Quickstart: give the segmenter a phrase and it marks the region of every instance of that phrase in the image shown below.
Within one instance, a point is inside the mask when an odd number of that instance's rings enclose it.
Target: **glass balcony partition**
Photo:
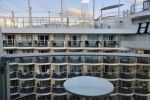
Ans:
[[[64,56],[58,56],[60,57],[56,56],[54,57],[52,57],[52,63],[66,63],[66,57]]]
[[[137,58],[137,63],[146,64],[150,64],[150,59],[148,58]]]
[[[99,41],[85,41],[84,46],[87,47],[101,47],[102,45],[103,44]]]
[[[15,43],[16,45],[16,41],[13,39],[5,39],[7,40],[3,40],[3,46],[6,47],[16,47]]]
[[[19,63],[32,63],[33,61],[33,57],[23,57],[19,58]]]
[[[37,82],[37,86],[36,93],[50,93],[51,92],[51,88],[50,85],[51,87],[50,83],[52,83],[48,80],[44,81],[39,81]]]
[[[136,72],[136,78],[141,79],[150,79],[150,67],[149,66],[139,65],[138,67],[137,65]]]
[[[135,63],[135,58],[133,57],[120,57],[120,63]]]
[[[83,46],[83,45],[82,41],[68,41],[68,47],[79,47]]]
[[[51,42],[51,47],[65,47],[66,42],[63,40],[56,40],[58,41],[54,40],[52,41]]]
[[[22,41],[24,40],[18,40],[20,41],[16,41],[17,47],[32,47],[32,41],[30,40]]]
[[[103,63],[119,63],[119,58],[114,56],[104,56],[103,59]]]
[[[81,65],[71,65],[70,68],[70,72],[68,76],[69,78],[77,76],[81,76],[84,75],[83,68],[83,66]]]
[[[96,65],[87,65],[87,73],[85,73],[86,76],[90,76],[101,77],[102,74],[101,69],[103,67]]]
[[[83,63],[83,57],[81,56],[68,56],[68,63]]]
[[[102,58],[104,57],[100,56],[85,56],[84,59],[85,59],[85,63],[102,63]]]
[[[34,42],[34,47],[48,47],[48,41],[46,40],[34,40],[33,44]]]
[[[115,47],[119,47],[120,43],[119,45],[119,41],[113,40],[110,41],[109,39],[108,41],[104,41],[103,44],[104,47],[113,47],[114,48]]]
[[[57,65],[53,66],[54,70],[53,68],[53,73],[52,78],[67,78],[67,66],[65,65]]]
[[[35,84],[34,80],[29,80],[31,81],[23,81],[20,88],[20,93],[29,94],[29,93],[33,93],[35,89],[35,87],[34,89]]]
[[[35,77],[39,79],[51,78],[50,77],[51,73],[50,69],[50,65],[39,65],[39,69],[36,70],[36,72]]]
[[[18,77],[17,73],[18,75],[18,66],[16,65],[10,65],[9,69],[10,67],[10,78],[17,78]]]
[[[47,57],[37,57],[36,59],[36,63],[50,63],[49,58]]]

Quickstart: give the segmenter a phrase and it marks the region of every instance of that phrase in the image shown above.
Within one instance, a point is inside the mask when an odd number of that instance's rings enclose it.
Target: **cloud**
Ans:
[[[73,16],[82,16],[82,11],[78,9],[74,8],[69,8],[64,12],[67,13],[68,11],[68,15]],[[85,12],[86,16],[91,17],[92,17],[92,12],[88,11]]]

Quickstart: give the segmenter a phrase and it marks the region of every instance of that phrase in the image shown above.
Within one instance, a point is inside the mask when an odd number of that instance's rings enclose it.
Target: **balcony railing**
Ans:
[[[35,47],[48,47],[48,41],[46,40],[34,40],[33,44],[34,43],[33,47],[34,46]]]
[[[150,76],[148,71],[144,72],[137,72],[136,74],[136,78],[141,79],[150,79]]]
[[[52,76],[52,78],[59,78],[57,79],[63,78],[67,78],[67,72],[54,72]]]
[[[17,47],[32,47],[32,41],[30,40],[23,41],[19,40],[21,41],[16,41]]]
[[[36,91],[36,93],[42,94],[46,93],[50,93],[51,92],[51,88],[49,87],[38,87]]]
[[[65,41],[57,41],[53,40],[55,41],[51,41],[51,47],[65,47]]]
[[[10,87],[10,93],[14,94],[12,93],[18,93],[18,87]]]
[[[50,78],[50,74],[51,75],[49,71],[45,72],[36,72],[35,78],[40,79]]]
[[[14,78],[18,78],[17,77],[18,72],[14,71],[15,72],[10,72],[10,79]]]
[[[77,58],[71,57],[68,58],[68,63],[83,63],[83,59],[82,61],[81,57],[75,57]]]
[[[38,96],[38,100],[51,100],[51,96],[49,95],[45,95],[47,96]]]
[[[33,59],[31,58],[19,58],[19,63],[32,63]]]
[[[119,45],[118,41],[104,41],[104,47],[118,47]]]
[[[90,76],[101,77],[101,72],[89,72],[85,73],[85,76]]]
[[[150,59],[146,58],[137,58],[137,63],[148,64],[150,63]]]
[[[20,75],[18,75],[20,79],[23,79],[34,78],[34,72],[22,72],[24,73],[20,72],[18,74]]]
[[[134,88],[126,87],[120,87],[118,90],[119,93],[126,94],[130,94],[134,93]]]
[[[83,76],[85,74],[82,72],[70,72],[70,74],[68,74],[68,78],[76,77],[79,76]]]
[[[101,47],[101,45],[100,41],[85,41],[85,45],[83,46],[88,47]]]
[[[120,78],[125,79],[133,79],[135,77],[135,73],[131,72],[127,71],[129,72],[121,72],[119,76]]]
[[[120,58],[120,63],[134,63],[136,61],[132,58]]]
[[[86,57],[85,59],[85,63],[101,63],[102,61],[98,58],[91,58],[93,57],[89,58],[91,57]]]
[[[145,86],[144,87],[142,86],[135,88],[135,93],[142,94],[150,94],[150,93],[149,89]]]
[[[118,63],[118,59],[115,57],[104,57],[103,62],[106,63]]]
[[[58,58],[54,57],[53,56],[52,63],[66,63],[66,59],[67,58],[63,57]]]
[[[6,47],[15,47],[15,40],[11,40],[7,39],[9,40],[3,40],[3,46]]]
[[[20,89],[20,93],[29,94],[34,92],[34,87],[31,87],[27,86],[25,87],[21,87]]]
[[[103,77],[107,79],[117,79],[118,77],[118,73],[116,72],[104,72],[104,73]]]
[[[38,57],[35,62],[38,63],[46,63],[50,62],[48,58]]]
[[[62,93],[66,93],[65,89],[64,88],[60,86],[56,86],[55,88],[55,85],[52,89],[52,93],[61,94]]]
[[[82,41],[68,41],[68,47],[80,47],[82,45]]]

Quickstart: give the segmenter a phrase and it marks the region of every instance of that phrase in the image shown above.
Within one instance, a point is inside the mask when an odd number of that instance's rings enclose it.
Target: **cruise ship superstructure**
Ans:
[[[32,18],[32,23],[28,24],[28,18],[16,18],[14,19],[6,17],[0,18],[0,22],[2,33],[2,39],[3,51],[0,51],[3,53],[2,60],[3,64],[2,68],[1,73],[4,78],[5,82],[5,90],[2,91],[6,93],[5,100],[13,100],[20,97],[28,96],[33,94],[32,100],[79,100],[79,98],[71,95],[67,94],[63,87],[63,82],[69,78],[80,76],[93,76],[107,79],[114,84],[115,89],[113,93],[109,96],[104,98],[104,100],[150,100],[150,1],[144,1],[141,6],[141,10],[136,10],[134,5],[132,5],[130,10],[124,11],[118,14],[114,15],[105,15],[103,14],[98,18],[93,21],[88,19],[80,20],[80,18],[63,18],[63,23],[48,20],[49,18]],[[101,11],[109,8],[119,6],[117,5],[101,9]],[[100,100],[96,98],[95,100]],[[50,18],[52,20],[54,18]]]

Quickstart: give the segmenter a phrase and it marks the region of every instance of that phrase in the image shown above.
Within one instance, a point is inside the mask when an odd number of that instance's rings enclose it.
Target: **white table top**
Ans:
[[[111,83],[107,80],[102,78],[87,76],[79,76],[81,77],[76,77],[66,80],[63,85],[64,85],[65,90],[71,94],[74,95],[81,97],[97,97],[106,96],[110,94],[114,91],[114,87],[112,83]]]

